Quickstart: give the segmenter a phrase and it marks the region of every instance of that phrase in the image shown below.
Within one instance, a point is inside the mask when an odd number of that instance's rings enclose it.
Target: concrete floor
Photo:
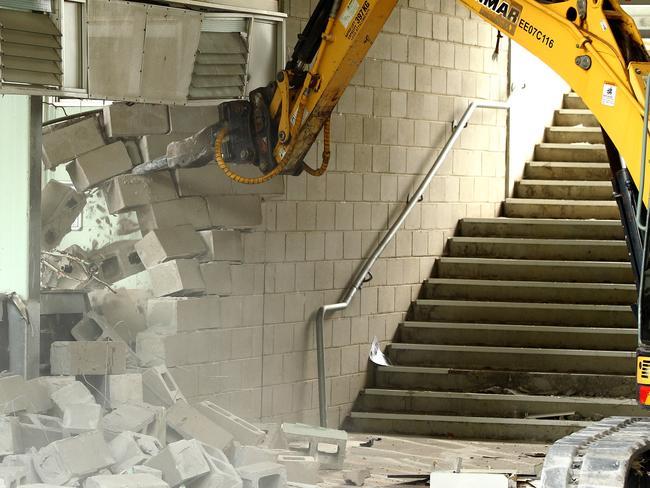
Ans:
[[[368,434],[350,434],[348,445],[345,469],[359,469],[368,468],[372,477],[366,480],[365,486],[399,486],[410,480],[388,479],[389,474],[428,474],[433,470],[452,471],[458,463],[458,458],[462,459],[461,471],[470,471],[474,470],[528,474],[539,473],[549,445],[517,443],[468,441],[414,437],[379,436]],[[343,486],[342,471],[322,472],[323,480],[322,486]],[[375,441],[372,448],[359,446],[372,437],[382,439]]]

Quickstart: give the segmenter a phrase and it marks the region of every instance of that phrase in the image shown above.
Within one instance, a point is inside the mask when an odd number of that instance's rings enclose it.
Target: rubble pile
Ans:
[[[322,470],[342,469],[346,452],[347,434],[342,431],[295,424],[256,426],[209,401],[190,406],[164,365],[125,374],[126,357],[111,341],[85,343],[61,343],[57,345],[56,369],[68,373],[26,381],[20,376],[0,375],[0,481],[7,488],[22,486],[104,488],[257,488],[307,487],[321,482]],[[89,350],[91,344],[103,350]]]

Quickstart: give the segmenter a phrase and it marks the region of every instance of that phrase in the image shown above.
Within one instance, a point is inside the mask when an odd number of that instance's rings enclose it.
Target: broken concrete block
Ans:
[[[102,475],[89,477],[84,483],[84,488],[169,488],[168,484],[159,478],[150,474],[121,474],[119,475]]]
[[[64,436],[62,421],[57,417],[35,414],[27,414],[22,416],[19,423],[24,450],[26,451],[33,448],[39,449],[48,445],[52,442],[63,438]]]
[[[23,466],[14,466],[0,465],[0,483],[6,488],[16,488],[27,483],[27,469]]]
[[[22,439],[19,423],[17,418],[13,417],[0,417],[0,457],[8,455],[19,454],[23,453],[24,449]]]
[[[255,426],[259,429],[264,432],[265,436],[263,440],[259,445],[262,447],[269,449],[278,449],[287,450],[288,446],[280,425],[277,423],[256,423]]]
[[[24,410],[27,410],[28,404],[28,399],[26,382],[22,376],[14,375],[0,377],[0,415],[5,415]]]
[[[127,348],[126,343],[106,341],[95,342],[89,341],[80,342],[58,341],[51,344],[50,358],[52,374],[79,375],[123,374],[126,370]]]
[[[238,473],[221,450],[200,443],[199,446],[210,468],[210,473],[198,479],[191,484],[191,488],[212,488],[215,486],[222,488],[242,488],[243,483]]]
[[[262,223],[261,199],[257,196],[241,195],[233,196],[208,196],[206,199],[211,222],[213,227],[234,228],[245,228],[256,227]]]
[[[44,388],[48,396],[50,396],[62,388],[70,385],[76,382],[75,376],[42,376],[29,381],[28,383],[32,382],[37,384],[39,387]]]
[[[115,409],[103,417],[102,422],[102,427],[107,433],[115,435],[125,431],[138,433],[143,431],[150,423],[154,421],[155,413],[150,409],[143,405],[125,404],[119,406]]]
[[[109,449],[116,462],[110,468],[111,472],[115,474],[121,473],[143,463],[151,457],[156,455],[164,448],[156,438],[147,435],[130,432],[122,432],[113,439],[109,444]]]
[[[162,481],[162,471],[157,469],[142,465],[136,465],[129,469],[125,474],[148,474],[154,476]]]
[[[106,289],[96,290],[89,293],[88,296],[93,310],[104,318],[107,323],[111,325],[127,344],[133,345],[137,334],[147,328],[146,315],[147,300],[151,297],[151,293],[147,290],[118,288],[114,293]]]
[[[365,468],[361,469],[343,470],[343,478],[346,484],[356,486],[364,486],[365,482],[371,475],[369,470]]]
[[[150,299],[147,303],[147,323],[150,330],[172,334],[219,327],[220,317],[220,297],[205,296],[203,297],[177,297]]]
[[[200,266],[201,273],[206,287],[206,292],[210,295],[229,296],[232,292],[232,281],[231,277],[230,264],[226,262],[215,262],[202,263]]]
[[[193,134],[206,127],[215,123],[218,119],[218,105],[202,106],[190,106],[174,105],[169,107],[172,131],[176,133],[182,133]]]
[[[347,433],[344,431],[311,426],[303,424],[295,424],[283,423],[282,429],[290,450],[302,451],[307,453],[306,455],[313,457],[319,462],[322,469],[340,469],[345,459],[347,439]],[[307,450],[301,446],[308,445]]]
[[[230,433],[236,441],[245,446],[255,446],[261,443],[265,436],[264,432],[250,423],[226,410],[212,402],[208,401],[204,401],[196,405],[197,410],[213,422]]]
[[[145,269],[135,249],[136,240],[122,240],[110,244],[90,254],[89,259],[98,266],[100,271],[99,275],[101,279],[109,283],[113,283],[140,272]]]
[[[162,365],[147,369],[142,374],[145,402],[153,405],[169,407],[178,401],[186,400],[166,366]]]
[[[96,116],[94,116],[67,124],[58,124],[43,128],[42,147],[42,157],[45,168],[52,170],[57,166],[70,161],[81,155],[91,151],[104,145],[105,143],[100,130]]]
[[[69,233],[74,222],[83,210],[87,200],[84,194],[76,191],[70,186],[54,180],[50,180],[43,189],[41,195],[41,250],[50,250],[58,246],[64,237]]]
[[[499,473],[466,473],[432,472],[430,478],[430,486],[438,486],[448,488],[464,488],[472,486],[484,488],[509,488],[510,486],[507,475]]]
[[[189,197],[166,201],[143,206],[136,209],[139,226],[143,235],[155,229],[159,229],[188,224],[193,226],[197,230],[202,230],[211,228],[212,226],[205,200],[201,197]]]
[[[103,114],[104,126],[108,136],[112,138],[117,137],[135,137],[147,134],[166,134],[170,132],[170,118],[167,106],[163,105],[145,104],[139,103],[135,104],[119,103],[115,103],[108,106],[104,107]]]
[[[312,456],[278,455],[277,459],[277,463],[285,466],[287,473],[287,481],[291,482],[311,484],[316,484],[321,482],[321,479],[319,475],[319,469],[320,465]]]
[[[121,213],[133,210],[137,207],[163,201],[172,200],[177,198],[175,186],[170,173],[166,172],[160,172],[149,175],[135,175],[129,174],[116,176],[105,183],[103,187],[103,192],[108,210],[112,214]]]
[[[240,262],[243,260],[243,243],[240,231],[224,230],[209,230],[207,231],[201,231],[200,235],[206,246],[207,252],[200,257],[201,262],[219,261]]]
[[[205,285],[200,270],[198,261],[191,259],[178,259],[151,267],[148,271],[150,276],[154,295],[157,297],[172,296],[180,296],[199,295],[205,293]]]
[[[139,373],[127,373],[116,375],[104,375],[86,378],[93,386],[96,390],[100,391],[102,396],[96,399],[105,407],[116,408],[124,403],[141,404],[144,402],[143,396],[142,375]]]
[[[193,258],[205,253],[206,249],[204,242],[191,225],[183,225],[181,226],[153,230],[145,235],[144,238],[135,245],[136,250],[146,268],[150,268],[154,266],[174,259]]]
[[[63,427],[65,435],[75,435],[95,430],[99,428],[102,415],[102,410],[100,406],[96,404],[72,404],[66,406],[63,413]]]
[[[170,444],[157,455],[148,460],[144,465],[161,470],[163,474],[163,480],[168,483],[171,487],[176,487],[191,481],[210,472],[210,468],[197,441],[182,440]]]
[[[79,156],[73,161],[66,165],[66,169],[76,190],[82,192],[87,190],[97,185],[114,176],[131,170],[132,166],[132,162],[123,142],[118,141],[109,145],[101,147],[92,151]]]
[[[259,463],[238,468],[237,470],[243,481],[243,488],[285,488],[287,483],[287,477],[286,468],[282,465],[274,463]]]
[[[232,435],[202,414],[196,409],[183,400],[179,400],[167,409],[166,416],[167,425],[183,436],[186,440],[195,439],[204,444],[223,450],[231,446],[233,439]]]
[[[51,398],[61,415],[67,406],[72,404],[83,403],[91,404],[96,402],[91,392],[80,382],[74,381],[54,391],[51,395]]]
[[[100,431],[94,431],[54,442],[34,453],[34,466],[38,475],[45,484],[63,485],[76,478],[81,478],[93,474],[115,463]]]
[[[175,131],[169,134],[155,134],[142,136],[138,140],[138,145],[141,153],[145,161],[151,161],[159,157],[166,155],[168,145],[173,142],[182,140],[193,135],[193,132],[187,133],[180,133]]]
[[[233,451],[234,451],[231,457],[233,466],[237,468],[248,465],[267,462],[274,463],[277,461],[278,456],[281,451],[276,451],[268,449],[260,448],[256,446],[236,445]]]
[[[25,483],[20,484],[39,483],[41,481],[36,472],[33,465],[33,457],[31,453],[26,454],[13,455],[5,456],[1,464],[2,466],[13,467],[22,467],[25,471]]]

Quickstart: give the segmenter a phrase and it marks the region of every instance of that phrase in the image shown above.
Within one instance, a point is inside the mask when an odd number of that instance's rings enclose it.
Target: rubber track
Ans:
[[[561,439],[553,444],[547,454],[541,476],[541,488],[624,488],[630,464],[638,454],[650,449],[650,418],[610,417]]]

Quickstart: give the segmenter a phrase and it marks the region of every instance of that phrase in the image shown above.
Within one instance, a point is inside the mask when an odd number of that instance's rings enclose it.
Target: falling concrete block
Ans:
[[[207,230],[199,233],[205,244],[207,252],[200,257],[201,262],[219,261],[240,262],[243,260],[243,243],[240,231],[226,230]]]
[[[220,297],[206,296],[202,297],[177,297],[150,299],[147,303],[147,323],[150,330],[171,334],[219,327],[220,317]]]
[[[21,436],[25,452],[32,448],[37,449],[45,447],[54,441],[64,438],[63,425],[61,419],[57,417],[35,414],[27,414],[21,416],[19,424],[21,432]],[[64,407],[68,409],[71,405]]]
[[[455,473],[433,472],[430,476],[430,486],[438,486],[448,488],[464,488],[468,487],[495,488],[510,488],[508,477],[504,474],[480,473]]]
[[[168,370],[166,366],[162,365],[149,368],[142,373],[144,392],[144,398],[146,402],[152,405],[168,407],[173,405],[178,401],[186,401],[186,400],[171,374]]]
[[[210,295],[229,296],[232,292],[232,281],[230,268],[230,264],[226,262],[215,262],[217,261],[200,264],[200,269],[206,288],[206,293]]]
[[[190,482],[210,472],[210,468],[197,441],[182,440],[170,444],[158,454],[147,461],[145,465],[162,471],[163,475],[163,480],[168,483],[171,487],[176,487]]]
[[[181,226],[153,230],[145,235],[135,246],[137,252],[146,268],[150,268],[154,266],[171,260],[193,258],[205,253],[206,249],[205,245],[200,236],[191,225],[183,225]]]
[[[89,477],[84,483],[84,488],[169,488],[168,484],[162,480],[150,474],[121,474],[119,475],[102,475]]]
[[[243,488],[285,488],[287,484],[287,474],[284,466],[276,463],[260,463],[241,467],[237,470],[243,481]]]
[[[226,228],[249,228],[259,226],[262,222],[261,200],[259,196],[240,195],[233,196],[210,196],[206,198],[210,218],[212,226]]]
[[[170,173],[166,172],[161,172],[148,175],[137,175],[129,174],[116,176],[105,183],[103,187],[103,192],[108,210],[112,214],[121,213],[133,210],[137,207],[163,201],[172,200],[177,198],[175,186]]]
[[[277,463],[283,465],[287,472],[287,481],[291,482],[311,484],[317,484],[321,482],[319,471],[320,465],[312,456],[278,455],[277,459]]]
[[[39,483],[41,481],[34,468],[33,461],[33,456],[30,452],[26,454],[22,454],[5,456],[1,464],[2,466],[13,467],[22,467],[25,471],[25,483],[21,484]]]
[[[66,169],[76,190],[82,192],[94,187],[112,177],[131,170],[133,166],[126,148],[123,142],[118,141],[109,145],[101,147],[92,151],[79,156],[73,161],[66,165]]]
[[[183,400],[179,400],[166,410],[166,418],[168,426],[173,429],[187,440],[195,439],[204,444],[223,450],[231,447],[233,439],[231,434],[209,419],[193,407]]]
[[[91,392],[80,382],[74,381],[58,389],[51,394],[51,398],[61,415],[67,406],[72,404],[83,403],[91,404],[96,402]]]
[[[58,246],[64,237],[70,232],[72,224],[82,212],[87,200],[84,194],[76,191],[71,187],[55,180],[50,180],[43,189],[41,195],[41,250],[50,250]]]
[[[123,374],[126,370],[127,346],[121,342],[102,341],[98,342],[86,341],[82,342],[58,341],[51,344],[50,358],[52,374],[78,375]]]
[[[136,103],[138,104],[115,103],[105,107],[104,106],[103,115],[104,124],[108,137],[112,138],[119,137],[135,137],[147,134],[166,134],[170,132],[170,118],[168,107],[164,105],[148,104]]]
[[[94,431],[54,442],[34,453],[34,466],[38,475],[45,484],[63,485],[76,478],[86,477],[110,466],[115,462],[100,431]]]
[[[147,326],[145,311],[146,311],[147,303],[152,294],[147,290],[118,288],[114,293],[105,289],[91,291],[88,295],[92,309],[104,318],[107,323],[111,325],[127,344],[133,344],[138,333],[145,330]]]
[[[99,277],[110,284],[138,273],[145,269],[135,249],[136,240],[122,240],[110,244],[102,248],[91,253],[89,259],[99,267]]]
[[[221,488],[242,488],[243,484],[241,478],[224,453],[220,450],[204,444],[200,444],[199,446],[210,469],[210,473],[198,479],[191,484],[191,488],[213,488],[218,485]]]
[[[0,417],[0,457],[8,455],[21,454],[24,452],[24,448],[18,419],[14,417]]]
[[[65,435],[75,435],[87,432],[93,431],[99,428],[102,416],[102,410],[100,406],[96,404],[87,404],[75,404],[67,405],[63,412],[63,429]]]
[[[26,382],[22,376],[14,375],[0,377],[0,415],[5,415],[10,414],[28,409],[28,395]]]
[[[202,197],[189,197],[155,203],[136,208],[136,212],[141,232],[145,234],[155,229],[160,229],[179,226],[188,224],[193,226],[196,230],[202,230],[211,228],[212,226],[206,202]]]
[[[205,284],[200,270],[198,261],[191,259],[178,259],[151,267],[148,271],[150,276],[154,295],[157,297],[172,296],[180,296],[199,295],[205,293]]]
[[[109,444],[109,449],[116,462],[110,468],[111,472],[115,474],[121,473],[129,470],[135,466],[142,464],[151,457],[157,455],[163,448],[162,444],[154,437],[143,434],[131,432],[122,432],[113,439]]]
[[[313,457],[320,463],[321,469],[341,469],[345,458],[347,439],[348,437],[346,431],[311,426],[303,424],[297,424],[283,423],[282,429],[290,450],[302,451],[307,455]],[[301,446],[308,445],[306,449]]]
[[[230,433],[236,441],[245,446],[255,446],[260,444],[265,437],[265,433],[254,425],[224,409],[212,402],[208,401],[203,401],[196,405],[197,410],[213,422]]]
[[[27,483],[27,469],[23,466],[14,466],[0,465],[0,483],[6,488],[16,488]]]
[[[45,168],[51,170],[59,165],[70,161],[83,154],[87,153],[104,145],[105,143],[96,117],[94,116],[79,121],[68,124],[59,124],[43,128],[42,145],[42,157]]]
[[[116,435],[122,432],[142,432],[155,420],[155,413],[150,409],[143,405],[127,404],[119,406],[115,409],[103,417],[102,422],[103,430],[110,434]]]

